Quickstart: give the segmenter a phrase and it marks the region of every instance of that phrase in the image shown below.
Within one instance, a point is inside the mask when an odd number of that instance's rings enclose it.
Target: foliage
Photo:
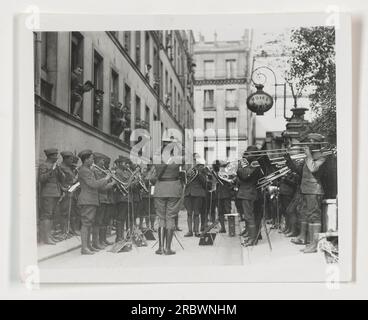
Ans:
[[[312,122],[312,126],[314,130],[335,140],[336,134],[336,75],[335,52],[335,29],[332,27],[319,26],[308,28],[300,28],[292,31],[291,36],[291,56],[289,60],[290,69],[288,73],[288,80],[295,85],[297,97],[307,93],[311,102],[311,107],[316,115]],[[313,90],[309,93],[307,89]]]

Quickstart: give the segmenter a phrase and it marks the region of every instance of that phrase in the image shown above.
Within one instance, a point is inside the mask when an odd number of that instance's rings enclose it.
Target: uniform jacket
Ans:
[[[307,158],[304,163],[302,175],[301,190],[302,194],[314,194],[323,195],[324,193],[320,177],[319,171],[321,167],[325,162],[326,158],[321,156],[315,155],[316,159]]]
[[[79,181],[81,186],[81,190],[80,194],[78,198],[78,205],[90,205],[99,206],[99,189],[103,188],[108,184],[108,180],[102,179],[98,180],[95,176],[94,171],[86,166],[82,166],[79,170]]]
[[[218,199],[231,199],[233,196],[233,192],[231,186],[230,187],[225,181],[223,185],[219,184],[218,183],[216,197]]]
[[[198,169],[198,174],[196,178],[190,183],[185,186],[185,193],[184,191],[185,196],[204,197],[206,197],[206,193],[207,181],[206,174],[205,174],[203,169]]]
[[[172,164],[168,165],[160,164],[155,166],[156,172],[156,176],[157,180],[155,186],[154,197],[159,198],[164,198],[168,197],[173,198],[181,198],[183,194],[183,185],[180,179],[180,173],[179,175],[180,165],[178,164]]]
[[[131,187],[129,191],[129,197],[128,196],[124,196],[119,192],[116,193],[116,201],[119,202],[127,202],[129,198],[129,201],[140,201],[141,199],[139,184],[136,182],[131,182]],[[132,174],[129,170],[122,170],[121,168],[117,168],[116,172],[116,176],[123,182],[126,183],[129,181]]]
[[[62,187],[67,189],[75,183],[75,179],[77,175],[76,171],[72,168],[64,163],[61,163],[60,168],[63,173],[62,179],[61,183]]]
[[[260,172],[259,168],[255,167],[248,166],[243,168],[239,168],[237,172],[237,175],[239,179],[239,190],[237,196],[238,199],[252,200],[256,200],[257,198],[257,190],[256,188],[258,179],[260,178]]]
[[[296,190],[296,189],[300,183],[300,179],[298,175],[296,173],[292,172],[288,174],[280,179],[280,192],[279,190],[280,195],[282,195],[293,196]]]
[[[39,169],[38,176],[39,174],[40,192],[40,196],[43,197],[60,197],[61,195],[61,190],[60,183],[61,177],[58,170],[52,170],[54,164],[48,161],[45,161],[39,165]]]
[[[99,202],[102,203],[106,204],[110,203],[108,195],[108,191],[113,188],[112,187],[108,187],[108,184],[107,184],[103,187],[99,188],[98,193]],[[105,174],[100,171],[99,171],[96,169],[92,169],[95,175],[95,178],[98,180],[103,179],[105,176]]]

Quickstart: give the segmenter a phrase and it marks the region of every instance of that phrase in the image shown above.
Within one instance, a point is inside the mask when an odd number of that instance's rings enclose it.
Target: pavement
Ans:
[[[227,234],[218,233],[213,246],[199,246],[199,238],[193,237],[185,238],[184,235],[187,231],[186,222],[186,212],[181,212],[179,216],[179,227],[184,230],[176,233],[179,240],[173,239],[172,247],[176,251],[176,255],[168,256],[155,255],[156,241],[148,241],[148,247],[134,247],[130,252],[114,253],[108,252],[109,248],[91,256],[81,256],[79,238],[73,238],[58,244],[57,246],[43,246],[39,248],[39,266],[41,270],[72,269],[98,269],[135,268],[176,267],[237,266],[245,268],[247,271],[242,281],[269,281],[274,282],[276,278],[280,281],[323,281],[326,277],[326,263],[322,253],[310,254],[305,254],[299,251],[302,247],[291,244],[290,240],[276,230],[270,230],[271,251],[263,230],[263,239],[254,247],[243,248],[240,244],[241,240],[239,236],[231,237]],[[236,227],[238,235],[241,229],[238,222]],[[184,250],[180,247],[178,241],[183,245]],[[214,232],[219,230],[214,228]]]

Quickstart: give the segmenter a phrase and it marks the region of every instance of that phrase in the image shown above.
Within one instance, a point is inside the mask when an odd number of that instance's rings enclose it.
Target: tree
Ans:
[[[334,27],[319,26],[308,28],[300,28],[292,31],[291,36],[291,56],[289,60],[290,69],[288,73],[288,80],[294,84],[296,88],[296,95],[308,94],[311,104],[311,108],[314,112],[316,116],[312,120],[312,125],[313,130],[326,136],[329,140],[336,141],[336,75],[335,52],[335,31]]]

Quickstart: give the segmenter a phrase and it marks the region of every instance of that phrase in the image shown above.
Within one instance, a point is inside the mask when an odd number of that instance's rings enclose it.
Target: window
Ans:
[[[103,93],[104,95],[103,88],[103,59],[95,50],[94,53],[93,76],[94,91],[93,108],[93,126],[101,129],[102,127],[103,102]]]
[[[157,61],[157,49],[155,46],[153,49],[153,72],[155,79],[158,75],[157,73],[158,69],[157,71],[158,66]]]
[[[235,78],[236,62],[236,60],[234,59],[228,59],[230,60],[226,60],[226,77],[229,78]]]
[[[57,68],[57,36],[58,36],[56,32],[42,32],[41,35],[41,96],[47,100],[53,102],[55,99],[55,94],[57,73],[55,72]]]
[[[141,57],[141,33],[140,31],[136,31],[135,34],[135,60],[136,64],[140,69]]]
[[[128,32],[124,32],[124,47],[125,49],[129,55],[131,54],[130,49],[131,45],[130,41],[131,43],[131,33],[127,31]]]
[[[151,64],[150,59],[150,39],[149,32],[145,32],[145,64],[148,65],[146,64]]]
[[[234,130],[237,130],[237,127],[236,118],[227,118],[226,121],[226,130],[227,136],[231,136],[233,134]]]
[[[110,120],[110,133],[116,136],[120,136],[122,129],[122,127],[119,120],[120,120],[121,116],[121,109],[119,103],[119,77],[118,73],[111,69],[110,86],[110,115],[111,113]]]
[[[234,89],[227,89],[225,95],[226,95],[225,100],[226,98],[225,104],[226,108],[235,108],[236,106],[236,90]]]
[[[204,75],[205,79],[210,79],[215,77],[214,61],[212,60],[208,60],[204,61]]]
[[[84,67],[83,66],[83,36],[78,32],[72,32],[71,56],[71,69],[73,70],[78,66]]]
[[[213,108],[214,106],[214,90],[204,90],[204,108]]]
[[[168,74],[168,73],[169,72],[165,71],[165,94],[168,94],[169,90],[168,83],[168,77],[169,79]]]
[[[110,104],[114,106],[114,107],[118,107],[119,97],[119,77],[118,73],[111,69],[111,74],[110,93]]]
[[[236,149],[236,147],[226,147],[226,156],[228,160],[232,160],[237,158]]]
[[[131,108],[131,91],[130,87],[126,84],[125,85],[124,103],[124,105],[130,112]]]
[[[214,129],[214,119],[212,118],[206,118],[208,119],[204,119],[204,130],[210,129]]]
[[[176,111],[177,107],[177,90],[175,86],[174,88],[174,94],[173,109],[174,115],[176,115],[177,109]]]
[[[204,147],[204,158],[206,163],[209,164],[214,162],[215,161],[214,156],[214,148],[206,147]]]
[[[70,72],[71,76],[71,113],[81,119],[83,118],[83,93],[80,88],[83,86],[83,67],[84,63],[83,40],[83,36],[78,32],[71,32],[71,68]]]
[[[136,95],[135,100],[136,119],[136,123],[138,124],[141,120],[141,101],[139,97],[139,96]]]
[[[147,105],[145,108],[145,121],[147,126],[146,130],[150,131],[150,124],[151,120],[150,115],[150,109]]]

